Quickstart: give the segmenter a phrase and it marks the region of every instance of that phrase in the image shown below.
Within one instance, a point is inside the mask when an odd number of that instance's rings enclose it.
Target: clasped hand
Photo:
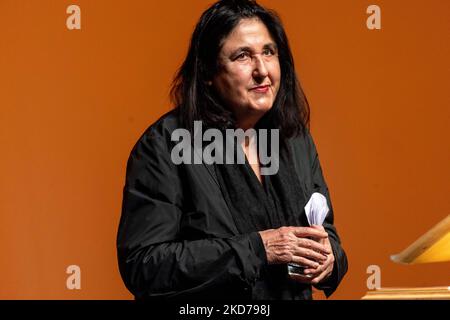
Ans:
[[[306,267],[304,272],[308,277],[300,275],[290,275],[291,279],[304,283],[317,284],[331,275],[334,263],[334,257],[329,239],[328,234],[322,226],[314,226],[310,227],[283,227],[276,229],[271,229],[259,232],[263,241],[267,257],[268,264],[280,264],[295,263]]]

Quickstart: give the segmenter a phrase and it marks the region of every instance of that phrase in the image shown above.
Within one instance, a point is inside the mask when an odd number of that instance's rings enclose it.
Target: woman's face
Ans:
[[[265,25],[259,19],[243,19],[224,40],[218,58],[219,70],[212,80],[212,84],[215,90],[233,113],[241,126],[248,124],[252,126],[258,121],[260,117],[272,107],[279,89],[281,74],[276,44]]]

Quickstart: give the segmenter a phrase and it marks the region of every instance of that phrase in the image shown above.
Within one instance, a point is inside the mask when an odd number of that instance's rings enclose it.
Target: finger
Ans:
[[[311,281],[312,284],[317,284],[321,282],[329,273],[330,272],[327,267],[327,269],[325,270],[317,276],[312,278]]]
[[[293,228],[292,232],[298,237],[307,238],[305,237],[310,237],[318,239],[326,238],[328,237],[328,233],[324,231],[317,229],[309,227],[295,227],[297,228]]]
[[[313,260],[311,260],[307,258],[299,256],[295,256],[295,254],[292,258],[292,262],[297,263],[295,264],[303,265],[303,266],[315,269],[321,266],[320,265],[320,264]]]
[[[307,274],[311,275],[312,277],[316,277],[326,270],[329,272],[333,269],[331,268],[332,264],[331,259],[328,259],[325,263],[321,265],[317,268],[308,268],[304,270],[304,273]]]
[[[316,284],[320,282],[326,277],[331,274],[331,273],[333,269],[331,264],[328,264],[316,269],[306,269],[304,270],[304,274],[312,277],[312,284]]]
[[[300,239],[298,240],[299,246],[305,248],[316,251],[325,256],[325,259],[329,253],[330,255],[331,253],[331,251],[329,247],[316,241],[303,238],[305,239]]]
[[[309,268],[304,270],[304,274],[310,276],[311,278],[315,278],[319,276],[320,274],[324,272],[324,266],[320,266],[317,268]]]
[[[310,259],[322,264],[327,260],[327,256],[313,250],[300,247],[294,251],[294,254]]]

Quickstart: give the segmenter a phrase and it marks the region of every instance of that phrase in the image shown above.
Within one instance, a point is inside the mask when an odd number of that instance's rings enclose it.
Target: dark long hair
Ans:
[[[202,120],[205,126],[222,129],[234,127],[234,119],[231,111],[226,108],[212,88],[207,85],[207,81],[212,79],[218,69],[218,57],[223,41],[243,18],[256,18],[264,23],[277,45],[281,72],[281,78],[279,91],[270,112],[271,127],[280,129],[280,137],[289,138],[303,134],[309,126],[310,111],[308,102],[295,73],[294,63],[287,37],[280,19],[276,13],[261,6],[252,0],[221,0],[209,7],[202,15],[194,30],[186,58],[176,75],[173,81],[170,93],[172,102],[175,106],[181,125],[192,132],[194,120]]]

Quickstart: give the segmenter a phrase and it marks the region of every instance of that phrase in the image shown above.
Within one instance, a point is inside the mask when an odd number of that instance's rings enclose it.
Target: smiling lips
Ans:
[[[251,91],[254,91],[260,93],[267,93],[268,91],[270,86],[269,85],[265,85],[263,86],[259,86],[251,89]]]

